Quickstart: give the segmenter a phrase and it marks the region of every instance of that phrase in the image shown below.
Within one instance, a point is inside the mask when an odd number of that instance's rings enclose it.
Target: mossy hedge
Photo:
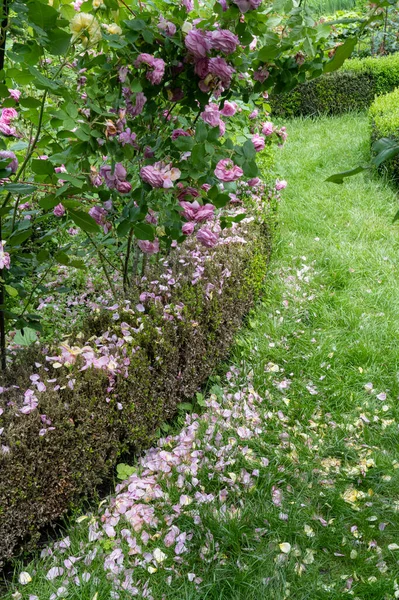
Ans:
[[[371,123],[372,133],[372,143],[381,138],[391,138],[399,143],[399,87],[392,92],[376,98],[369,110],[369,115]],[[397,156],[381,165],[381,169],[388,173],[389,176],[398,186],[399,182],[399,156]]]
[[[187,267],[186,279],[169,302],[170,307],[180,305],[182,318],[165,321],[165,312],[155,304],[148,306],[140,319],[145,327],[138,327],[134,310],[121,316],[135,333],[126,359],[130,362],[127,375],[117,376],[111,400],[107,392],[108,378],[104,371],[91,368],[83,371],[80,360],[66,368],[60,369],[45,360],[42,349],[32,350],[24,355],[2,383],[8,395],[2,399],[4,410],[0,420],[3,429],[1,443],[8,452],[0,452],[0,565],[16,554],[18,549],[28,551],[34,548],[43,527],[54,521],[84,497],[90,495],[98,485],[111,477],[119,456],[126,451],[138,452],[152,443],[157,428],[175,414],[179,403],[190,399],[227,353],[236,332],[259,292],[266,272],[270,250],[270,228],[267,219],[246,224],[246,243],[223,244],[210,251],[210,259],[205,262],[203,279],[194,286],[192,280],[195,263]],[[91,315],[85,324],[84,330],[68,341],[71,347],[109,332],[111,338],[122,326],[114,321],[111,311]],[[37,372],[45,383],[56,376],[60,385],[56,392],[49,386],[40,396],[39,409],[23,417],[18,411],[23,390],[30,386],[29,376]],[[180,276],[182,271],[181,256],[168,257],[169,268]],[[40,415],[50,419],[54,428],[42,437],[39,432],[43,426]],[[72,388],[68,385],[72,377],[75,383]]]
[[[319,78],[300,84],[289,93],[278,95],[270,99],[274,115],[287,117],[304,116],[316,116],[320,114],[338,115],[353,110],[365,110],[371,105],[376,96],[390,92],[399,85],[399,53],[383,57],[370,57],[362,59],[354,59],[346,61],[340,70],[330,74],[326,74]]]

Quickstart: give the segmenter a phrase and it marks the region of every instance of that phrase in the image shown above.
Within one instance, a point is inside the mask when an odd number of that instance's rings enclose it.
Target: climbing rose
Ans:
[[[97,43],[102,37],[100,25],[96,18],[91,14],[79,12],[72,19],[70,23],[70,28],[73,35],[72,40],[73,42],[80,38],[84,46],[87,46],[89,42],[93,44]],[[85,37],[87,33],[88,37]]]
[[[205,109],[200,115],[203,121],[212,127],[217,127],[220,123],[220,112],[217,104],[213,103],[205,106]]]
[[[245,13],[252,9],[258,9],[261,4],[262,0],[234,0],[235,3],[238,7],[242,13]]]
[[[258,134],[256,134],[252,137],[252,141],[254,145],[256,152],[258,152],[262,151],[265,147],[265,138],[262,136]]]
[[[58,205],[54,207],[53,212],[53,214],[57,217],[62,217],[65,213],[66,212],[64,207],[60,202]]]
[[[222,115],[227,117],[234,116],[237,110],[237,104],[234,102],[229,102],[227,99],[224,103],[223,109],[220,111]]]
[[[210,219],[214,216],[215,209],[214,205],[210,204],[200,205],[197,201],[191,202],[182,201],[180,204],[184,210],[182,216],[189,221],[201,222],[206,221]]]
[[[191,12],[194,8],[194,4],[193,0],[183,0],[182,3],[185,8],[186,8],[187,12]]]
[[[267,136],[272,134],[273,132],[273,128],[274,126],[272,122],[264,122],[262,125],[262,133]]]
[[[142,167],[140,171],[140,175],[143,181],[149,184],[155,188],[159,188],[163,187],[163,178],[161,173],[155,166],[150,165]]]
[[[11,170],[12,174],[16,172],[18,168],[18,159],[17,159],[15,154],[11,151],[2,150],[1,152],[0,150],[0,161],[10,159],[10,161],[6,168]]]
[[[235,165],[231,159],[223,159],[218,162],[214,172],[217,178],[222,181],[227,182],[235,181],[243,175],[243,171],[239,166]]]
[[[158,162],[153,165],[149,165],[141,168],[140,173],[141,179],[155,188],[169,188],[173,187],[173,182],[180,178],[181,173],[179,169],[170,167],[172,165],[166,165],[162,162]]]
[[[159,241],[157,238],[152,242],[145,240],[139,240],[137,243],[142,252],[149,255],[155,254],[159,252]]]
[[[146,78],[154,85],[160,84],[164,75],[165,69],[165,62],[161,59],[156,58],[148,53],[141,53],[137,58],[134,64],[135,68],[139,68],[143,63],[150,67],[151,70],[146,73]]]
[[[5,241],[1,241],[0,244],[0,269],[10,269],[10,256],[8,252],[4,252],[4,247],[6,243]]]
[[[197,29],[193,29],[189,31],[185,39],[185,45],[187,49],[194,57],[199,58],[205,58],[207,53],[210,49],[210,43],[204,31]]]
[[[207,37],[210,43],[210,47],[213,49],[218,50],[226,54],[230,54],[234,52],[239,43],[239,40],[237,36],[228,30],[216,30],[208,33]]]
[[[219,57],[209,59],[209,72],[215,75],[219,78],[222,83],[223,87],[227,88],[230,86],[231,82],[232,75],[235,73],[235,69],[227,64],[224,58]]]
[[[20,98],[21,94],[21,93],[19,90],[15,89],[8,89],[9,94],[10,92],[10,97],[16,101],[18,102]]]
[[[287,187],[287,181],[283,180],[281,180],[277,179],[275,183],[275,188],[278,192],[279,191]]]
[[[206,247],[210,248],[215,246],[218,242],[218,235],[211,230],[207,227],[202,227],[197,233],[197,239],[200,243]]]
[[[160,21],[157,26],[159,30],[163,31],[167,36],[173,36],[176,32],[177,29],[174,23],[168,21],[162,16],[161,15]]]
[[[171,135],[172,140],[176,140],[178,137],[185,136],[185,137],[190,136],[190,134],[184,130],[180,128],[173,130],[172,134]]]
[[[18,112],[13,108],[3,108],[1,114],[1,120],[6,123],[10,125],[11,120],[17,118],[18,116]]]
[[[192,234],[195,228],[195,223],[193,222],[187,222],[182,226],[182,230],[183,234],[188,235]]]

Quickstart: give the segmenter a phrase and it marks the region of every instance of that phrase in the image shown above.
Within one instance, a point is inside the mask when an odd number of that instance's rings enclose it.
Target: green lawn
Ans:
[[[280,156],[280,175],[288,181],[280,211],[281,224],[263,301],[238,338],[230,363],[239,369],[230,384],[222,378],[213,398],[225,408],[238,406],[233,422],[215,407],[216,430],[221,439],[202,442],[211,421],[202,422],[195,447],[207,457],[198,474],[197,490],[215,495],[216,501],[186,507],[174,523],[193,534],[179,563],[157,533],[152,536],[148,548],[160,547],[164,553],[155,569],[145,572],[140,564],[141,584],[148,579],[153,600],[320,600],[336,600],[349,597],[359,600],[385,600],[399,598],[399,225],[391,225],[397,206],[396,194],[380,180],[360,175],[342,186],[325,183],[327,175],[354,166],[367,158],[369,133],[366,116],[348,116],[288,122],[289,141]],[[24,600],[35,594],[41,600],[47,600],[61,587],[60,597],[84,600],[109,600],[111,579],[103,574],[104,554],[116,547],[113,539],[98,543],[99,554],[88,567],[77,561],[77,572],[90,572],[90,581],[79,585],[49,581],[42,575],[58,562],[46,557],[24,567],[33,577],[31,584],[17,587]],[[71,535],[72,544],[66,555],[86,555],[87,526],[85,520]],[[160,481],[169,494],[155,510],[176,502],[185,489],[173,475],[172,482]],[[247,440],[237,433],[239,425],[253,428],[258,421],[258,431]],[[218,450],[228,463],[222,473],[215,468]],[[227,504],[216,500],[223,485],[229,489]],[[246,403],[228,395],[241,390]],[[118,597],[122,600],[133,597],[122,589]],[[252,399],[252,385],[262,399]],[[201,518],[194,527],[193,513]]]

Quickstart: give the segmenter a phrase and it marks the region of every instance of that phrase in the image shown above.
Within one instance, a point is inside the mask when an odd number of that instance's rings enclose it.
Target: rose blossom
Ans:
[[[256,152],[258,152],[262,151],[265,147],[265,138],[262,136],[258,134],[256,134],[252,137],[252,141],[254,145]]]
[[[57,217],[62,217],[65,213],[66,212],[65,207],[61,204],[63,203],[59,203],[58,205],[54,207],[53,212],[53,214]]]
[[[177,138],[182,136],[189,137],[190,135],[189,133],[184,130],[180,128],[173,130],[172,134],[171,135],[172,140],[176,140]]]
[[[152,242],[145,240],[138,240],[137,244],[143,253],[150,255],[155,254],[159,252],[159,241],[157,238]]]
[[[217,178],[222,181],[227,182],[235,181],[243,175],[243,171],[239,166],[235,165],[231,159],[222,159],[217,164],[214,172]]]
[[[250,10],[258,9],[262,2],[262,0],[234,0],[235,3],[243,14],[249,11]]]
[[[224,105],[221,111],[220,111],[223,116],[227,117],[234,116],[237,110],[237,104],[234,102],[230,102],[227,100],[225,100]]]
[[[259,112],[259,110],[258,109],[254,109],[250,114],[248,117],[250,119],[254,119],[258,116]]]
[[[210,219],[214,216],[215,209],[214,205],[210,204],[200,205],[197,200],[191,203],[183,200],[180,204],[183,209],[184,209],[182,215],[185,218],[189,221],[202,222],[206,221]]]
[[[189,31],[185,39],[185,45],[187,49],[194,57],[199,58],[205,58],[207,53],[210,49],[210,43],[207,37],[205,32],[199,29],[193,29]]]
[[[277,179],[275,183],[275,188],[278,192],[279,191],[287,187],[287,181],[283,180],[281,180]]]
[[[194,4],[193,0],[182,0],[182,3],[188,13],[192,11],[194,8]]]
[[[230,87],[232,75],[236,72],[234,68],[228,65],[224,58],[218,57],[209,59],[209,72],[217,76],[220,80],[223,86],[226,88]]]
[[[18,112],[13,108],[3,108],[1,114],[1,120],[9,125],[11,121],[12,120],[18,117]]]
[[[188,222],[183,224],[182,229],[183,234],[188,235],[192,234],[195,228],[195,223],[193,222]]]
[[[268,71],[266,66],[262,66],[264,67],[259,67],[259,68],[254,74],[254,79],[262,83],[268,78],[270,73]]]
[[[171,22],[166,20],[163,16],[160,16],[160,21],[157,26],[158,28],[159,29],[165,33],[165,35],[169,36],[173,36],[176,32],[177,29],[174,23]]]
[[[237,36],[228,30],[216,30],[214,31],[208,32],[207,37],[210,43],[211,48],[222,52],[225,54],[230,54],[234,52],[239,44],[239,40]]]
[[[220,123],[220,112],[217,104],[213,103],[209,103],[211,104],[206,105],[204,111],[200,115],[203,121],[212,127],[217,127]]]
[[[5,241],[1,241],[0,244],[0,269],[10,269],[10,256],[8,252],[4,252],[4,247],[6,243]]]
[[[267,122],[262,123],[262,134],[267,136],[272,134],[274,126],[272,122],[269,121]]]
[[[19,90],[15,89],[8,89],[8,91],[10,95],[11,98],[18,102],[20,98],[21,94],[21,93]]]
[[[15,154],[11,151],[3,150],[1,151],[0,152],[0,160],[5,160],[10,159],[10,161],[6,168],[11,170],[11,173],[15,173],[17,171],[18,167],[18,160]]]
[[[256,177],[247,181],[248,186],[253,187],[257,186],[260,182],[261,180],[257,177]]]
[[[151,70],[146,72],[146,77],[153,85],[157,85],[161,83],[165,70],[165,63],[162,59],[156,58],[154,56],[147,53],[140,53],[133,65],[138,69],[142,64],[146,64]]]
[[[150,184],[153,188],[169,188],[173,187],[173,182],[177,180],[181,175],[181,171],[176,168],[172,168],[171,165],[166,165],[162,162],[156,162],[156,163],[141,168],[140,172],[140,176],[143,181]]]
[[[197,233],[196,237],[199,242],[206,247],[211,248],[215,246],[218,242],[219,236],[207,227],[202,227]]]

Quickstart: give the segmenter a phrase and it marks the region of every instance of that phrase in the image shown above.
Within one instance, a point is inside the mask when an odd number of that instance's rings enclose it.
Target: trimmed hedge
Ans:
[[[391,91],[399,85],[399,53],[383,57],[370,57],[362,59],[353,59],[345,62],[341,70],[304,83],[300,84],[289,93],[276,96],[270,99],[274,115],[289,117],[302,116],[314,116],[320,114],[336,115],[353,110],[365,110],[371,105],[376,95],[384,94]]]
[[[59,517],[79,500],[93,492],[96,486],[111,476],[119,454],[133,449],[136,453],[151,444],[156,429],[175,414],[179,403],[192,397],[204,381],[226,354],[243,317],[260,291],[267,268],[270,250],[270,229],[265,220],[241,224],[234,235],[244,236],[247,242],[233,236],[233,241],[207,251],[185,245],[167,258],[167,279],[175,277],[179,283],[178,292],[171,287],[171,296],[166,303],[142,300],[146,308],[139,317],[136,311],[120,308],[120,320],[115,322],[112,311],[97,312],[87,320],[84,331],[69,341],[69,346],[91,344],[101,348],[102,340],[120,339],[127,335],[124,374],[114,375],[113,392],[109,392],[109,373],[93,368],[82,370],[83,359],[78,357],[74,363],[64,367],[45,360],[42,350],[37,349],[24,356],[2,384],[6,389],[0,398],[4,411],[0,419],[3,429],[0,448],[0,564],[13,556],[18,548],[32,549],[40,536],[39,530]],[[23,399],[23,391],[32,386],[30,374],[38,374],[48,388],[40,394],[39,409],[22,416],[18,410]],[[39,433],[43,425],[43,416],[55,427],[44,435]],[[158,285],[165,270],[150,273]],[[60,386],[56,391],[51,383],[55,376]]]
[[[393,139],[399,142],[399,88],[390,93],[376,98],[370,108],[369,113],[372,130],[372,142],[384,137]],[[399,156],[397,156],[386,162],[381,166],[396,183],[399,184]]]

